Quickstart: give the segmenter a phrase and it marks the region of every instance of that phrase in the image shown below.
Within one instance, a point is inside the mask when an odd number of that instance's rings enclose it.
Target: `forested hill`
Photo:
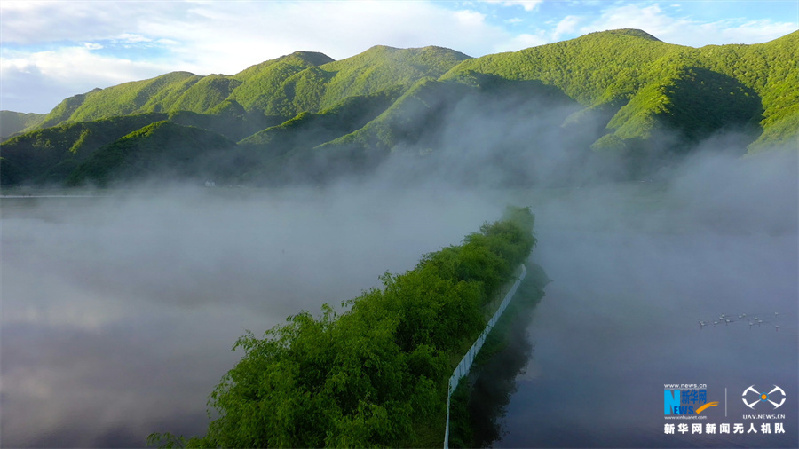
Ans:
[[[25,129],[32,128],[36,126],[43,121],[45,114],[24,113],[19,113],[11,111],[3,110],[0,113],[0,141],[4,140],[16,133]]]
[[[515,52],[501,53],[463,62],[448,72],[442,79],[453,79],[475,73],[496,75],[511,80],[538,80],[557,87],[584,106],[590,108],[606,108],[616,112],[607,127],[615,138],[649,137],[659,118],[666,124],[682,127],[690,134],[720,128],[731,122],[749,122],[761,126],[763,132],[753,146],[783,143],[796,138],[799,127],[799,31],[764,44],[744,45],[712,45],[696,48],[664,43],[640,30],[623,29],[591,34],[572,40]]]
[[[297,52],[247,68],[236,75],[196,75],[186,72],[174,72],[146,80],[97,89],[64,100],[46,116],[3,113],[3,134],[18,133],[1,144],[3,185],[58,183],[79,179],[93,184],[131,177],[121,171],[130,164],[120,162],[102,169],[102,180],[89,176],[99,169],[82,167],[96,151],[106,151],[134,131],[163,120],[180,126],[158,128],[161,143],[165,133],[185,133],[184,127],[200,128],[226,142],[220,149],[205,144],[196,149],[198,159],[224,159],[224,172],[207,171],[193,175],[234,183],[316,182],[352,172],[370,172],[390,155],[408,155],[416,168],[449,165],[450,158],[459,162],[458,174],[465,176],[489,164],[502,182],[537,182],[543,169],[570,172],[567,166],[547,167],[554,147],[582,166],[623,161],[621,172],[641,173],[692,149],[701,140],[725,132],[736,132],[735,151],[752,153],[775,147],[796,147],[799,127],[799,31],[764,44],[710,45],[698,48],[665,43],[641,30],[623,29],[588,34],[572,40],[476,58],[438,46],[403,50],[380,45],[347,59],[335,61],[320,52]],[[149,132],[138,134],[139,166],[150,167],[160,161],[147,161]]]
[[[45,119],[43,127],[56,125],[65,121],[91,121],[118,115],[185,111],[216,114],[232,108],[238,112],[255,113],[268,116],[291,117],[302,112],[316,112],[334,106],[349,97],[367,95],[385,90],[407,88],[422,77],[438,77],[467,57],[462,53],[435,47],[402,50],[384,46],[376,46],[347,60],[335,61],[321,53],[301,51],[253,66],[233,76],[212,75],[200,76],[185,72],[174,72],[147,80],[117,85],[103,90],[97,90],[62,101]]]

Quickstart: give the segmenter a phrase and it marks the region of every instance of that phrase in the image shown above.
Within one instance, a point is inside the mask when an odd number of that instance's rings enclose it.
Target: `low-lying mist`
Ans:
[[[433,139],[397,149],[372,175],[340,179],[323,187],[256,188],[156,182],[88,192],[88,197],[37,196],[35,191],[2,197],[2,446],[140,446],[149,432],[164,431],[193,436],[204,431],[208,419],[204,413],[207,395],[240,355],[229,350],[246,328],[259,334],[303,309],[316,313],[324,302],[335,306],[378,284],[380,273],[410,270],[424,254],[455,243],[487,221],[497,220],[507,204],[532,207],[539,246],[532,257],[559,286],[559,294],[584,296],[593,291],[617,292],[625,301],[595,304],[593,314],[626,317],[631,305],[665,300],[649,294],[663,287],[676,294],[691,291],[689,312],[684,301],[658,306],[690,326],[700,317],[758,307],[768,310],[777,307],[796,322],[797,224],[797,151],[788,149],[741,157],[721,135],[700,143],[692,155],[675,160],[651,177],[613,181],[617,169],[577,150],[588,138],[577,133],[565,140],[561,121],[576,109],[549,110],[552,120],[524,121],[503,112],[503,102],[486,106],[478,113],[466,103],[455,109]],[[561,312],[557,327],[585,326],[597,346],[618,344],[602,324],[577,323]],[[734,280],[737,296],[721,311],[718,294],[732,294],[718,283]],[[763,282],[776,286],[774,290],[761,290]]]
[[[139,446],[148,433],[163,430],[191,434],[203,431],[205,400],[219,378],[234,365],[239,355],[229,349],[246,328],[258,334],[304,309],[317,313],[324,302],[335,306],[380,283],[377,277],[385,271],[401,272],[412,268],[423,254],[454,244],[485,221],[498,219],[504,204],[494,204],[483,198],[451,192],[377,192],[365,189],[259,191],[259,190],[178,188],[108,191],[102,197],[4,198],[2,205],[2,266],[3,446]]]

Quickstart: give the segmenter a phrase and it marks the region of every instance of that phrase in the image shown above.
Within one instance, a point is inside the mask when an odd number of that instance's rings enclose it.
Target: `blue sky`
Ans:
[[[355,1],[25,1],[3,0],[0,5],[0,109],[46,113],[66,97],[124,82],[143,79],[180,69],[199,74],[234,74],[251,65],[299,50],[317,50],[337,59],[349,57],[378,44],[404,48],[437,45],[452,48],[474,57],[570,39],[589,32],[625,27],[640,28],[667,42],[697,47],[709,44],[766,42],[799,29],[799,2],[795,0],[771,1]]]

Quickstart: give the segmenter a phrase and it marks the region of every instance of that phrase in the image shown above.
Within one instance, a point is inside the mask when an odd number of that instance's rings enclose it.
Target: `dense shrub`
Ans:
[[[367,291],[355,299],[345,302],[351,308],[339,315],[326,304],[319,319],[304,311],[288,319],[288,323],[270,329],[262,340],[249,333],[241,337],[234,347],[243,349],[245,354],[239,363],[225,375],[210,397],[209,404],[218,411],[219,417],[211,423],[206,435],[186,441],[167,434],[152,434],[148,441],[165,447],[185,444],[190,447],[235,447],[410,446],[440,444],[443,439],[447,379],[467,348],[485,327],[486,319],[481,308],[495,297],[500,286],[511,278],[517,266],[525,260],[535,243],[532,233],[533,216],[528,209],[510,209],[502,221],[482,226],[479,233],[468,235],[461,246],[450,247],[424,257],[414,270],[398,275],[387,273],[381,277],[384,287]],[[429,441],[429,435],[436,435],[437,441]]]

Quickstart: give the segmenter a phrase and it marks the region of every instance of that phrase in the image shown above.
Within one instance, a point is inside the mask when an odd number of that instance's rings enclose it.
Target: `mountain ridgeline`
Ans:
[[[466,182],[477,180],[506,184],[577,180],[595,174],[616,178],[639,177],[668,165],[710,138],[733,135],[725,141],[724,150],[741,155],[776,148],[796,148],[799,131],[799,31],[763,44],[710,45],[698,48],[665,43],[640,30],[622,29],[588,34],[572,40],[475,58],[441,47],[398,49],[379,45],[348,59],[336,61],[319,52],[297,52],[253,66],[231,76],[174,72],[146,80],[97,89],[64,100],[47,115],[2,112],[4,142],[0,148],[0,181],[4,185],[107,185],[150,177],[168,176],[235,184],[270,185],[325,182],[347,174],[370,174],[389,161],[402,169],[402,179],[442,175]]]

